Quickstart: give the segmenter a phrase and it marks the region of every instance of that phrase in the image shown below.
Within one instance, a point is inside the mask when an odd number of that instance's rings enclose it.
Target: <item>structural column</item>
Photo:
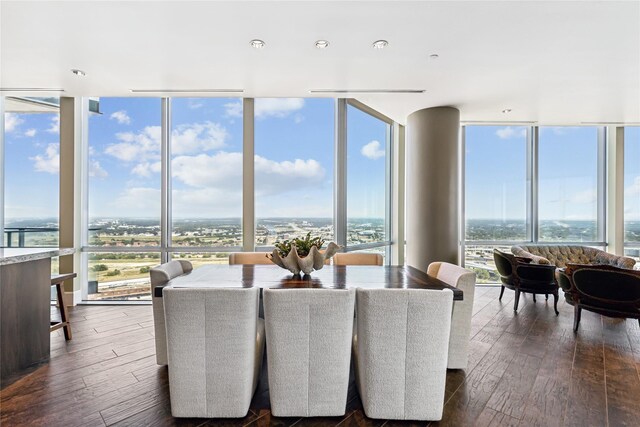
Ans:
[[[435,107],[416,111],[409,116],[407,121],[406,164],[406,216],[407,264],[424,271],[431,262],[442,261],[459,264],[459,230],[459,125],[460,117],[459,110],[449,107]]]

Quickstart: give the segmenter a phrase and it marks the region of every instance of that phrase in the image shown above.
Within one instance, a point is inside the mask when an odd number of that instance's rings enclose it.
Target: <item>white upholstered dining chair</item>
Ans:
[[[266,331],[268,371],[271,411],[274,416],[286,416],[307,417],[344,415],[346,409],[354,313],[355,289],[264,289],[263,293]]]
[[[383,266],[383,259],[382,255],[378,254],[371,253],[353,252],[347,253],[338,253],[334,255],[333,260],[334,265],[372,265]]]
[[[259,288],[181,288],[167,287],[164,291],[164,303],[167,333],[168,366],[171,412],[174,417],[237,418],[246,416],[257,385],[262,362],[264,346],[264,321],[258,318],[258,308]]]
[[[476,278],[476,274],[457,265],[444,262],[433,262],[428,266],[427,274],[463,291],[463,301],[454,301],[452,316],[448,358],[448,369],[463,369],[467,368],[471,325]]]
[[[410,289],[370,289],[358,288],[357,293],[357,323],[353,341],[356,369],[356,380],[365,414],[370,418],[408,420],[441,420],[443,412],[449,338],[453,293],[450,289],[440,290]]]
[[[167,365],[167,354],[166,333],[164,308],[162,291],[163,287],[167,285],[169,281],[179,276],[190,273],[193,269],[192,265],[189,261],[183,260],[174,260],[167,263],[155,267],[150,270],[151,293],[152,298],[156,355],[156,361],[158,365]]]

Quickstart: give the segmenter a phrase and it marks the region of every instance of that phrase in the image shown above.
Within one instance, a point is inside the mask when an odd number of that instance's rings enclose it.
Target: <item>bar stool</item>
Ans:
[[[61,322],[50,322],[50,333],[60,328],[63,328],[64,335],[66,340],[71,340],[72,336],[67,307],[64,300],[64,296],[62,286],[65,281],[77,277],[77,273],[67,273],[65,274],[51,275],[51,286],[56,286],[57,301],[60,308]]]

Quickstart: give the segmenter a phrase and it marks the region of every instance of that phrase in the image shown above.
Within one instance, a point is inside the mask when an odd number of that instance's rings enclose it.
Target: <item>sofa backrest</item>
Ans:
[[[559,268],[564,268],[568,263],[577,264],[591,264],[610,265],[621,268],[632,269],[636,262],[631,258],[614,255],[609,253],[592,247],[572,245],[518,245],[511,248],[511,252],[517,256],[532,258],[534,263],[543,264],[552,264]]]

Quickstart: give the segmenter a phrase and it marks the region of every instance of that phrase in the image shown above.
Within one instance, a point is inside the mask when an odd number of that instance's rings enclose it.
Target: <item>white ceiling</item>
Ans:
[[[446,105],[458,107],[464,121],[535,121],[548,124],[578,124],[586,122],[640,122],[640,2],[479,1],[417,2],[384,1],[320,2],[301,1],[291,2],[113,2],[79,1],[57,2],[5,1],[0,2],[0,86],[4,88],[29,87],[64,88],[67,96],[132,96],[130,89],[191,89],[242,88],[246,97],[310,97],[309,89],[426,89],[424,94],[352,95],[402,123],[409,113],[422,108]],[[260,38],[268,44],[262,51],[249,47],[249,39]],[[375,51],[370,45],[377,39],[388,39],[389,47]],[[314,48],[316,39],[328,39],[332,45],[324,51]],[[88,75],[82,78],[72,75],[70,68],[83,69]],[[436,61],[428,58],[433,52],[441,56]],[[511,107],[510,115],[500,112]]]

